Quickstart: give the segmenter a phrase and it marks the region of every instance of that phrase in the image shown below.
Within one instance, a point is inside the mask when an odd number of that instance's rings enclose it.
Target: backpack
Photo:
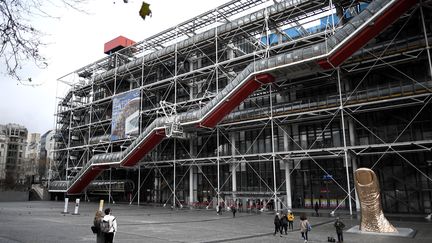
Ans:
[[[289,215],[288,213],[287,219],[288,217],[288,221],[294,221],[294,215],[290,213]]]
[[[310,223],[307,223],[307,231],[311,231],[312,229],[312,225],[311,227]]]
[[[109,233],[111,227],[110,226],[110,222],[108,221],[102,220],[100,224],[100,231],[104,233]]]

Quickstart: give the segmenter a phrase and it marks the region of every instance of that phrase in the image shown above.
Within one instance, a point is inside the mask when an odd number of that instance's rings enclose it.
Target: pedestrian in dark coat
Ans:
[[[341,220],[340,222],[339,216],[336,220],[335,224],[334,222],[334,227],[335,227],[338,239],[338,242],[343,242],[343,230],[345,226],[343,222]]]
[[[280,215],[276,214],[274,219],[274,223],[275,229],[274,234],[275,236],[278,231],[280,233],[281,232],[280,229],[280,224],[281,226],[279,216]],[[281,237],[283,236],[281,235],[280,235]]]
[[[283,214],[282,213],[281,222],[281,233],[282,235],[284,231],[285,233],[286,234],[287,234],[287,230],[288,222],[287,215]]]
[[[236,211],[237,211],[235,206],[232,206],[231,211],[232,209],[233,218],[235,218]]]
[[[319,211],[319,206],[318,202],[316,202],[314,207],[316,214],[317,217],[319,217],[319,214],[318,209]]]

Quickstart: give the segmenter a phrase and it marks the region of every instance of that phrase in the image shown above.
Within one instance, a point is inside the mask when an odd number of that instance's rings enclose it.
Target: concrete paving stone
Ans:
[[[312,215],[310,210],[297,210],[296,221],[294,225],[295,229],[282,237],[273,235],[274,228],[273,223],[274,213],[270,212],[258,213],[237,213],[236,218],[232,218],[232,214],[228,211],[219,216],[212,210],[193,210],[187,209],[175,210],[159,207],[115,204],[109,206],[117,218],[119,227],[114,242],[134,243],[139,242],[152,242],[156,243],[169,242],[283,242],[303,242],[299,230],[299,211]],[[0,202],[0,243],[60,243],[95,242],[95,238],[90,229],[98,203],[84,202],[80,204],[80,215],[62,214],[64,202],[33,201],[31,202]],[[420,242],[432,242],[431,222],[425,220],[420,216],[396,215],[393,224],[397,227],[413,228],[417,230],[416,235],[412,238],[352,234],[347,232],[344,233],[345,242],[375,242],[379,243]],[[327,236],[337,237],[333,225],[334,220],[327,212],[323,212],[321,217],[308,217],[313,227],[309,235],[309,242],[327,242]],[[359,220],[342,211],[339,215],[348,229],[358,224]],[[68,210],[73,210],[74,203],[70,202]]]

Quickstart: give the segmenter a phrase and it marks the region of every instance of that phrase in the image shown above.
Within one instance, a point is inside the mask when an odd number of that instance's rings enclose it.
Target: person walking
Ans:
[[[281,223],[280,225],[280,219],[278,213],[276,213],[274,220],[274,224],[275,228],[274,233],[275,236],[277,232],[281,233],[281,232],[280,227]],[[280,233],[280,237],[282,237],[282,236]]]
[[[222,215],[222,208],[220,204],[218,205],[217,206],[217,215]]]
[[[287,216],[286,214],[282,214],[281,221],[281,233],[282,235],[284,231],[285,233],[286,234],[287,234],[287,230],[288,222]]]
[[[338,242],[343,242],[343,230],[345,226],[343,222],[342,221],[341,222],[339,217],[337,217],[335,224],[334,222],[334,227],[335,227],[338,239]]]
[[[309,223],[305,214],[303,213],[300,218],[300,229],[301,235],[304,240],[305,243],[308,242],[308,233],[311,229],[311,227]]]
[[[315,212],[317,217],[319,217],[319,212],[318,212],[320,207],[319,206],[318,202],[316,202],[314,208]]]
[[[235,218],[235,215],[237,211],[235,206],[232,206],[231,211],[232,209],[233,218]]]
[[[105,212],[105,216],[103,218],[103,223],[104,223],[108,222],[109,226],[109,229],[107,233],[106,232],[104,236],[105,238],[105,243],[113,243],[113,241],[115,234],[117,231],[117,222],[116,217],[112,216],[112,212],[110,208],[106,208],[104,212]]]
[[[293,213],[289,210],[288,213],[287,217],[288,221],[288,228],[292,230],[293,230],[293,224],[295,217]]]
[[[101,223],[103,218],[102,212],[99,210],[97,210],[95,215],[93,225],[96,231],[97,232],[93,232],[96,234],[96,242],[99,243],[104,243],[105,241],[104,237],[104,233],[101,231],[100,226]]]

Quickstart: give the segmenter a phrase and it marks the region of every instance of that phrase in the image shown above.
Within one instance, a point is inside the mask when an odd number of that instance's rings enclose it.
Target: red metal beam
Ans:
[[[338,66],[373,38],[377,36],[381,32],[400,17],[404,13],[417,3],[417,0],[400,0],[393,4],[388,10],[383,13],[371,24],[367,26],[352,39],[348,41],[342,46],[332,55],[326,59],[320,60],[316,62],[325,70],[333,68]]]
[[[68,189],[67,194],[80,194],[90,183],[92,181],[98,176],[101,174],[104,169],[100,167],[91,167],[74,183],[71,188]]]
[[[130,154],[122,163],[121,166],[128,167],[134,166],[148,153],[155,147],[166,137],[164,129],[158,129],[160,130],[155,130],[139,145],[137,149]]]
[[[245,83],[232,94],[221,104],[217,108],[213,110],[211,114],[206,117],[201,123],[196,126],[200,127],[214,127],[229,113],[243,101],[252,93],[259,88],[262,84],[269,83],[274,81],[274,77],[269,74],[259,74],[246,81]]]

